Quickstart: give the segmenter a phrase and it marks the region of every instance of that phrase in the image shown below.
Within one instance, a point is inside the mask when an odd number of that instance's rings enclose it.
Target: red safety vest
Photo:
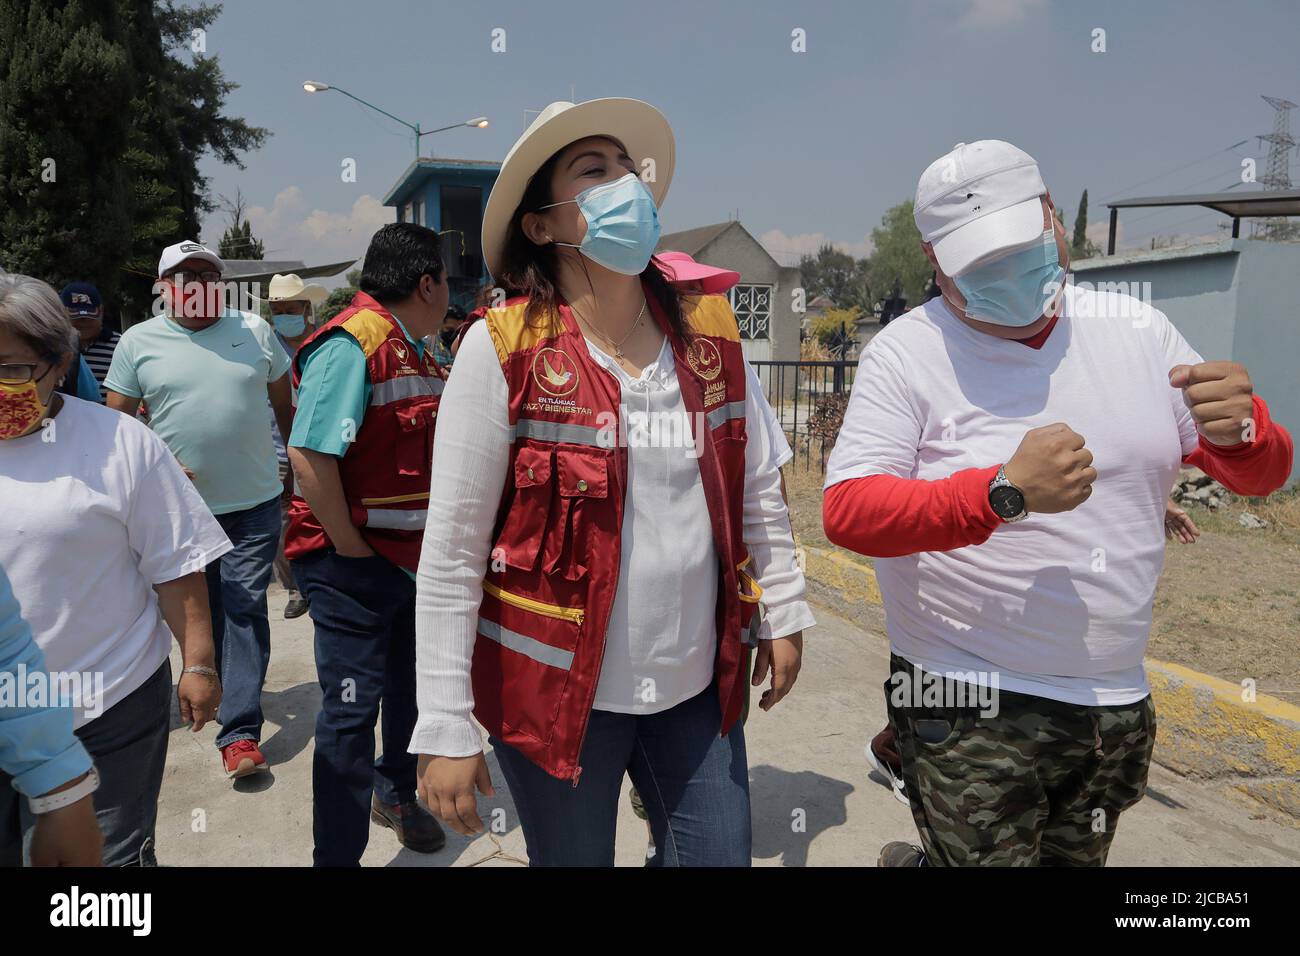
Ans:
[[[617,378],[592,359],[583,336],[566,304],[541,329],[524,322],[526,300],[520,297],[485,313],[508,386],[512,450],[480,607],[471,672],[477,719],[491,734],[513,746],[554,777],[579,781],[578,761],[599,678],[609,616],[617,587],[628,468],[628,450],[617,440],[621,389]],[[685,407],[689,415],[719,564],[716,673],[721,707],[721,729],[724,736],[741,713],[746,693],[743,642],[761,592],[744,568],[749,559],[741,531],[745,478],[745,371],[736,320],[724,296],[682,298],[689,336],[685,341],[672,333],[648,290],[652,316],[669,337]]]
[[[301,381],[301,362],[312,344],[342,330],[353,337],[364,351],[372,394],[361,423],[352,423],[353,441],[339,462],[340,479],[353,521],[369,545],[382,556],[413,573],[417,569],[427,509],[435,420],[446,375],[426,350],[421,358],[390,313],[369,295],[358,292],[349,307],[313,333],[300,346],[293,361],[293,382],[296,389]],[[291,559],[330,545],[328,537],[304,499],[295,493],[290,504],[284,554]]]

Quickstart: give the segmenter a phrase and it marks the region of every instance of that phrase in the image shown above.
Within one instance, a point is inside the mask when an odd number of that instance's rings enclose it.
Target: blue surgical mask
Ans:
[[[305,329],[305,314],[272,314],[274,328],[279,334],[287,338],[295,338],[301,335]]]
[[[1034,245],[1005,255],[970,270],[952,279],[966,300],[965,312],[971,319],[1007,327],[1023,327],[1031,325],[1043,315],[1061,289],[1066,272],[1060,264],[1054,230],[1049,227]]]
[[[556,242],[577,249],[593,261],[615,272],[626,275],[639,275],[647,267],[660,236],[660,225],[654,200],[649,190],[636,174],[629,173],[620,179],[591,187],[578,194],[575,199],[540,207],[544,209],[570,202],[576,202],[587,223],[587,232],[580,245]]]

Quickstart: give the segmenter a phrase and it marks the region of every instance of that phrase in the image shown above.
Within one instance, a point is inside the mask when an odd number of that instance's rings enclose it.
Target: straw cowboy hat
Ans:
[[[576,104],[559,100],[548,105],[516,142],[507,155],[488,199],[482,227],[483,255],[489,271],[494,275],[499,272],[509,223],[534,174],[552,155],[577,140],[596,135],[609,136],[619,141],[636,164],[648,158],[654,161],[654,181],[646,183],[657,205],[661,208],[671,182],[675,161],[675,142],[671,128],[661,112],[645,102],[627,98],[603,98]]]
[[[314,306],[318,305],[328,297],[328,290],[317,284],[305,285],[297,274],[274,274],[269,284],[267,298],[269,302],[306,300]]]

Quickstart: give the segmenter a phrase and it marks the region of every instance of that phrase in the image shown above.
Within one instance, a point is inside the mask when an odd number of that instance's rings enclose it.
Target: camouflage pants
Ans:
[[[904,782],[929,866],[1104,865],[1121,812],[1136,804],[1144,794],[1156,732],[1155,712],[1151,698],[1123,706],[1083,706],[1000,690],[997,716],[982,716],[978,706],[904,706],[893,699],[894,684],[885,683],[890,722],[902,757]],[[913,665],[892,654],[891,671],[912,676]],[[953,682],[945,680],[945,691],[951,691]]]

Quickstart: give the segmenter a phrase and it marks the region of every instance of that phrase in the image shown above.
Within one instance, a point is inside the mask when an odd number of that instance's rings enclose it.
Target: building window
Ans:
[[[423,215],[423,203],[417,200],[412,202],[411,206],[412,210],[411,222],[424,226]]]
[[[742,340],[768,340],[770,336],[770,324],[773,289],[772,285],[749,285],[741,284],[733,287],[729,292],[730,303],[736,316]]]

